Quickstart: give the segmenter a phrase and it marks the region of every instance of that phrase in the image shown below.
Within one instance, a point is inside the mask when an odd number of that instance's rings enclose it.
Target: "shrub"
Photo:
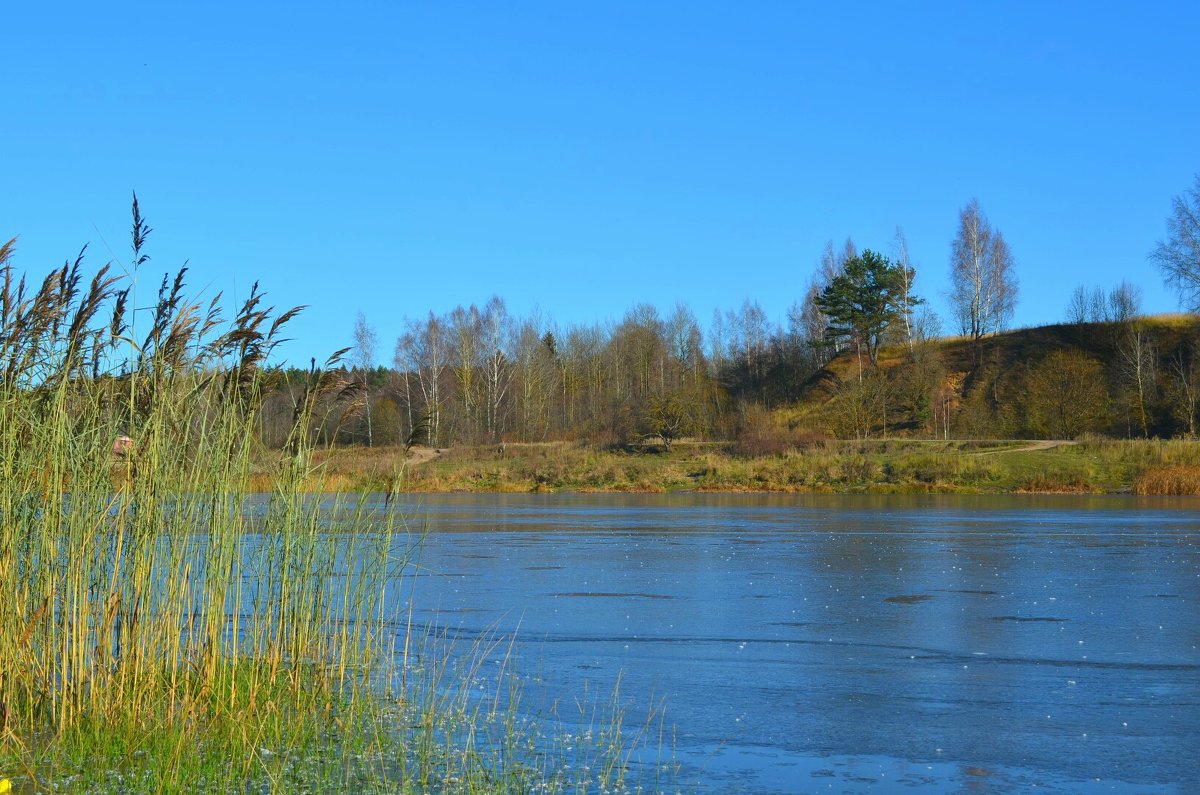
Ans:
[[[826,434],[806,428],[784,429],[756,426],[742,429],[738,434],[732,451],[736,455],[749,458],[776,456],[782,456],[790,452],[812,450],[825,444],[831,439]]]

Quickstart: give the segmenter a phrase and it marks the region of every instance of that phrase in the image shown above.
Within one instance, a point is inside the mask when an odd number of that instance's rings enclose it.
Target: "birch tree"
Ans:
[[[360,311],[357,315],[353,332],[354,342],[353,350],[354,362],[360,370],[362,376],[367,438],[367,447],[373,447],[373,440],[371,405],[369,386],[370,371],[374,368],[375,357],[378,341],[378,337],[375,331],[368,323],[364,314]]]
[[[704,372],[703,340],[699,325],[694,314],[684,303],[679,302],[666,324],[666,333],[671,356],[682,373],[686,374],[694,380]]]
[[[911,352],[914,346],[912,315],[914,303],[913,284],[915,277],[915,269],[911,264],[906,237],[901,228],[897,226],[895,236],[896,255],[895,264],[899,270],[900,292],[899,300],[904,324],[904,336],[905,342]]]
[[[980,339],[985,335],[1003,330],[1011,318],[1017,299],[1018,285],[1011,252],[1000,231],[992,228],[974,197],[960,212],[958,233],[952,244],[951,261],[951,301],[953,309],[960,322],[962,333],[970,337],[975,348],[977,365],[981,356]]]
[[[546,328],[540,316],[537,314],[521,323],[515,335],[514,346],[514,365],[517,383],[517,403],[520,437],[523,441],[545,440],[550,432],[550,403],[557,389],[555,381],[557,374],[557,341],[552,332]]]
[[[438,444],[441,427],[443,395],[441,388],[442,375],[449,363],[450,348],[443,321],[431,312],[425,322],[406,321],[406,332],[396,341],[395,366],[403,372],[414,372],[421,394],[424,415],[429,426],[429,439],[432,444]],[[407,398],[411,406],[412,398],[411,392]]]
[[[485,355],[482,345],[482,315],[474,304],[467,309],[456,307],[449,315],[449,331],[454,347],[453,366],[456,386],[464,424],[470,429],[471,438],[479,438],[479,421],[477,408],[479,387],[477,375],[483,371]]]
[[[817,271],[813,276],[806,291],[802,313],[806,317],[805,326],[814,333],[809,338],[822,343],[817,346],[820,365],[823,365],[844,349],[845,341],[841,339],[834,339],[831,345],[825,345],[824,330],[829,324],[829,319],[818,304],[817,300],[836,278],[844,272],[846,262],[858,256],[858,250],[852,239],[848,236],[840,252],[836,250],[832,240],[827,241],[825,248],[820,258]]]
[[[483,367],[485,399],[485,432],[491,435],[493,441],[499,441],[503,416],[502,412],[512,378],[511,358],[505,350],[509,348],[513,332],[513,321],[509,316],[503,300],[494,295],[485,306],[480,319],[481,343],[484,354]]]
[[[746,371],[752,381],[756,383],[762,381],[766,364],[766,356],[770,334],[767,315],[758,302],[747,297],[736,317],[736,324],[741,342],[741,353]]]
[[[1197,430],[1197,407],[1200,403],[1200,370],[1195,361],[1195,345],[1183,342],[1169,361],[1177,399],[1174,406],[1177,418],[1182,420],[1187,429],[1187,437],[1195,439]]]
[[[1159,241],[1150,258],[1157,263],[1167,284],[1173,286],[1179,291],[1181,303],[1190,311],[1200,311],[1200,174],[1196,174],[1193,188],[1174,198],[1171,215],[1167,219],[1168,238],[1164,241]]]
[[[728,340],[728,333],[725,326],[724,317],[720,309],[715,308],[709,328],[708,338],[710,373],[714,378],[719,378],[725,368],[727,362]]]
[[[1122,325],[1116,348],[1118,373],[1125,391],[1128,408],[1127,417],[1131,435],[1134,422],[1143,437],[1148,437],[1150,424],[1149,405],[1157,380],[1157,350],[1148,328],[1142,320],[1136,318]]]

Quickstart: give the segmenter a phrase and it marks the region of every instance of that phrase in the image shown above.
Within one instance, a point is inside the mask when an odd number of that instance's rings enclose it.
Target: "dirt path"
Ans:
[[[1049,450],[1062,446],[1072,446],[1079,443],[1073,440],[1035,440],[1025,442],[1024,441],[1023,446],[977,452],[973,454],[978,456],[1002,454],[1005,453]]]
[[[1062,446],[1072,446],[1079,443],[1073,440],[995,440],[996,445],[1011,444],[1015,446],[996,449],[963,453],[973,456],[986,456],[1017,452],[1045,451]],[[438,458],[446,452],[445,448],[419,446],[411,449],[404,463],[410,467],[416,467]],[[543,447],[553,446],[558,443],[530,442],[532,443],[513,443],[506,446],[513,449]],[[481,451],[485,449],[490,453],[495,453],[492,446],[480,447]],[[927,440],[934,445],[942,440]]]
[[[1079,443],[1074,440],[1038,440],[1032,442],[1026,447],[1020,449],[1029,450],[1046,450],[1061,446],[1073,446]]]

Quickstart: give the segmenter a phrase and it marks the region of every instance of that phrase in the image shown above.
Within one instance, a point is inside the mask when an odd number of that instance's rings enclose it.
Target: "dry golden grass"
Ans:
[[[1197,321],[1197,315],[1186,313],[1160,313],[1146,316],[1142,319],[1152,325],[1176,328],[1183,328],[1195,325]]]
[[[1200,496],[1200,466],[1177,465],[1153,467],[1146,469],[1137,479],[1134,484],[1135,494],[1149,496]]]
[[[1090,486],[1080,478],[1064,479],[1049,477],[1034,477],[1015,489],[1013,493],[1024,494],[1077,494],[1092,493],[1098,490],[1094,487]]]
[[[395,489],[410,492],[657,492],[679,490],[742,492],[819,492],[926,493],[930,492],[1105,493],[1130,491],[1139,477],[1147,483],[1161,476],[1154,473],[1200,471],[1200,446],[1197,442],[1148,440],[1121,441],[1095,440],[1075,445],[1045,446],[1027,442],[911,440],[837,441],[798,433],[780,436],[787,445],[758,445],[752,450],[735,443],[677,443],[669,454],[659,449],[623,450],[568,443],[509,445],[504,455],[491,445],[444,448],[431,457],[399,467],[398,448],[356,449],[321,455],[321,462],[297,486],[305,492],[363,492]],[[271,491],[275,476],[261,463],[248,480],[252,490]],[[1152,491],[1147,484],[1145,493],[1192,493],[1185,491]]]

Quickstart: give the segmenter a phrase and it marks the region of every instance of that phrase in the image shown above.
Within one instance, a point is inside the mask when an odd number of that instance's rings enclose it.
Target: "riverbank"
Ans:
[[[824,441],[767,455],[745,455],[727,443],[678,442],[668,451],[659,446],[613,449],[565,442],[415,449],[406,459],[401,448],[348,448],[323,451],[317,457],[317,474],[305,484],[310,491],[490,492],[663,492],[685,490],[720,492],[901,493],[1083,493],[1200,494],[1200,443],[1180,440],[988,441],[898,440]],[[268,488],[271,478],[269,465],[264,464],[254,477],[254,488]]]

